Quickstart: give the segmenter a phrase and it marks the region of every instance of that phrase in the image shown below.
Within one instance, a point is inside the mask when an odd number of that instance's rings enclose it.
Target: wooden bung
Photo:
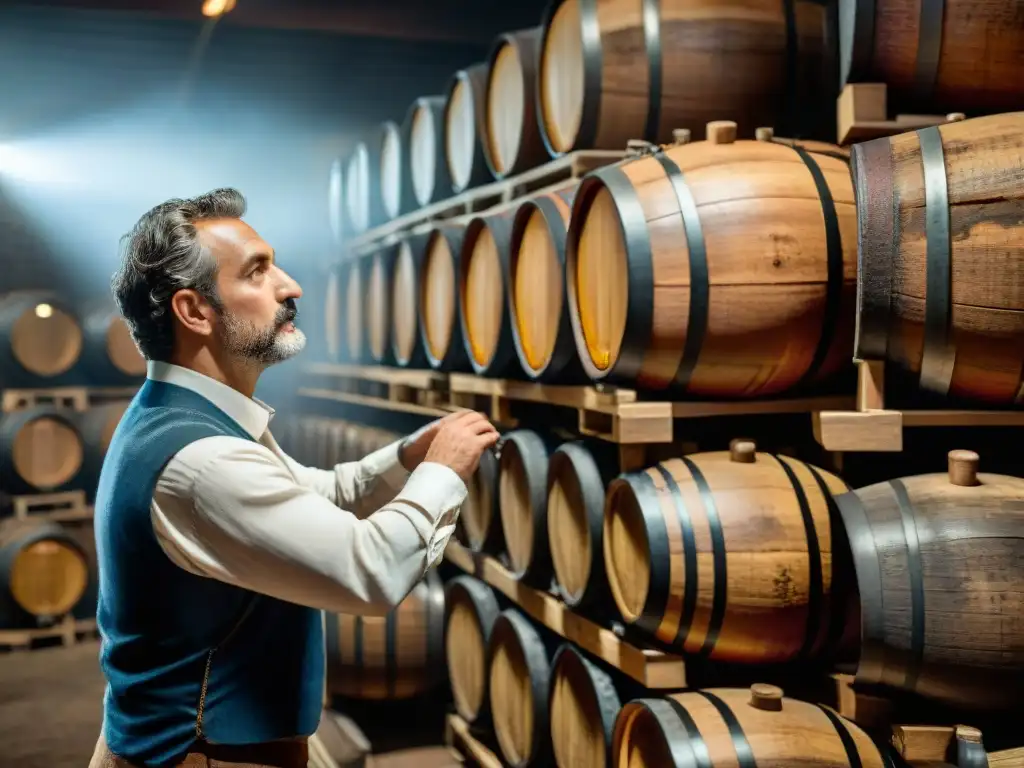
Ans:
[[[759,141],[737,140],[734,121],[709,122],[706,140],[673,146],[593,171],[584,178],[574,199],[567,237],[565,267],[569,309],[577,351],[586,375],[597,382],[713,398],[752,398],[813,389],[850,368],[857,280],[857,217],[848,163],[838,146],[787,140]]]
[[[1019,703],[1019,691],[1024,689],[1024,623],[1008,619],[1024,589],[1024,574],[1014,564],[1024,561],[1024,517],[1020,512],[1020,501],[1024,496],[1024,478],[977,472],[978,455],[970,451],[951,451],[946,472],[898,478],[837,495],[836,502],[852,548],[860,604],[861,646],[856,679],[859,685],[880,685],[909,692],[965,711],[1006,709]],[[897,605],[888,598],[894,594],[904,595]]]
[[[573,180],[523,201],[516,211],[513,219],[509,251],[509,305],[515,349],[520,366],[529,379],[562,383],[582,382],[584,377],[575,345],[568,305],[565,299],[565,258],[566,236],[573,200],[579,185],[578,180]]]
[[[827,37],[827,8],[810,0],[796,0],[791,4],[765,4],[755,0],[668,0],[647,4],[617,0],[599,3],[586,0],[556,0],[546,10],[537,74],[538,119],[548,151],[554,156],[581,149],[621,149],[631,137],[661,145],[672,142],[674,128],[702,132],[709,120],[735,121],[740,136],[751,139],[757,125],[775,125],[782,134],[823,139],[834,136],[835,75],[828,63],[834,55]]]
[[[750,691],[738,688],[715,688],[693,692],[669,694],[665,699],[641,698],[628,702],[618,715],[611,748],[616,768],[660,768],[677,764],[672,757],[699,744],[707,766],[736,766],[736,754],[749,755],[749,765],[782,766],[806,766],[810,768],[883,768],[889,764],[869,735],[858,726],[827,708],[795,699],[783,698],[781,690],[768,686],[755,686]],[[723,720],[731,726],[725,730]]]
[[[395,700],[412,698],[435,688],[444,678],[445,591],[443,582],[432,568],[400,604],[385,616],[367,616],[343,614],[327,614],[326,622],[327,666],[327,686],[331,693],[352,698],[378,700]]]
[[[856,646],[855,593],[841,525],[836,527],[833,494],[849,490],[842,480],[824,470],[786,456],[756,452],[751,440],[735,440],[727,452],[698,453],[664,461],[648,469],[623,474],[612,481],[606,494],[603,543],[605,567],[613,598],[625,622],[682,652],[716,660],[743,663],[778,663],[802,659],[839,659]]]
[[[1024,245],[1024,187],[1018,181],[1024,173],[1024,111],[951,122],[853,145],[851,152],[859,235],[858,295],[854,357],[865,360],[889,360],[892,369],[941,404],[951,398],[1009,407],[1019,402],[1024,364],[1024,260],[1018,257]]]
[[[457,576],[446,585],[446,626],[445,637],[447,670],[456,710],[461,717],[470,723],[482,722],[489,714],[487,688],[488,678],[487,651],[492,629],[499,613],[498,603],[492,589],[484,583],[470,576]]]

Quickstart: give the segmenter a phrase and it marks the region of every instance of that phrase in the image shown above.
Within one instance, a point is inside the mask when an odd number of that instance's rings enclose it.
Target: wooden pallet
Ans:
[[[989,753],[988,758],[989,768],[1024,768],[1024,747],[1021,747]]]
[[[68,491],[53,493],[11,496],[10,501],[13,517],[20,519],[34,518],[63,522],[79,521],[93,519],[93,508],[86,503],[86,493],[81,490]]]
[[[946,115],[897,115],[894,120],[888,118],[888,102],[887,85],[883,83],[857,83],[844,86],[837,102],[837,143],[841,146],[899,134],[954,121],[966,119],[964,113],[953,113]]]
[[[51,405],[80,412],[88,410],[92,406],[113,401],[131,399],[137,391],[137,387],[59,387],[61,388],[11,389],[4,390],[0,399],[0,411],[8,413],[42,405]]]
[[[0,648],[11,650],[30,650],[45,645],[56,645],[68,646],[97,637],[97,628],[95,619],[75,619],[69,614],[52,627],[31,629],[0,630]]]
[[[504,762],[473,732],[473,728],[459,715],[452,713],[446,718],[445,737],[445,743],[452,751],[455,757],[462,761],[469,760],[471,764],[477,765],[483,768],[504,768]]]
[[[858,361],[858,385],[855,409],[849,410],[823,410],[814,414],[814,433],[817,440],[825,449],[833,451],[896,452],[903,450],[903,432],[906,427],[1024,427],[1024,411],[988,410],[897,410],[885,407],[885,363],[881,361]]]
[[[599,167],[617,162],[627,155],[625,151],[600,150],[580,150],[565,155],[513,177],[476,187],[460,194],[413,211],[366,232],[350,241],[347,251],[348,258],[355,258],[395,243],[401,235],[430,223],[478,213],[581,176]]]

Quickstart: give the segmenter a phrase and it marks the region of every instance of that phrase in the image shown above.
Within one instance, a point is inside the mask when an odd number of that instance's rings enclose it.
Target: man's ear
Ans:
[[[174,294],[171,299],[171,308],[180,323],[188,330],[199,335],[207,336],[212,334],[214,329],[214,311],[209,302],[193,289],[181,289]]]

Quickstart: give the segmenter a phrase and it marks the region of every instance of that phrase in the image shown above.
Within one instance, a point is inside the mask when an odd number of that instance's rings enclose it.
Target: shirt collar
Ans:
[[[257,441],[266,430],[275,412],[273,408],[256,398],[249,398],[231,387],[210,377],[188,368],[164,362],[147,361],[147,378],[189,389],[210,401],[240,425]]]

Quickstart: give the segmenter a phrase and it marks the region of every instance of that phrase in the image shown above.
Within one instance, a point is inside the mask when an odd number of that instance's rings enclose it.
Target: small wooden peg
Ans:
[[[757,141],[768,142],[774,138],[774,131],[772,127],[758,127],[755,132],[755,137]]]
[[[950,482],[955,485],[968,487],[978,485],[977,472],[980,458],[976,452],[967,450],[953,450],[948,453],[948,470]]]
[[[741,438],[737,438],[730,441],[729,451],[731,461],[739,463],[754,463],[756,460],[756,443],[752,440]]]
[[[679,145],[688,144],[691,140],[691,133],[690,129],[673,129],[672,133],[674,144]]]
[[[783,710],[783,690],[776,686],[765,684],[753,684],[750,689],[751,696],[749,705],[759,710],[766,711],[778,712]]]
[[[731,144],[736,140],[737,130],[737,123],[733,121],[711,121],[706,124],[706,140],[715,144]]]
[[[973,743],[982,743],[982,732],[976,727],[964,725],[957,725],[955,728],[956,739]]]
[[[962,121],[966,119],[966,115],[964,113],[960,113],[949,113],[947,116],[947,122],[955,122]]]

